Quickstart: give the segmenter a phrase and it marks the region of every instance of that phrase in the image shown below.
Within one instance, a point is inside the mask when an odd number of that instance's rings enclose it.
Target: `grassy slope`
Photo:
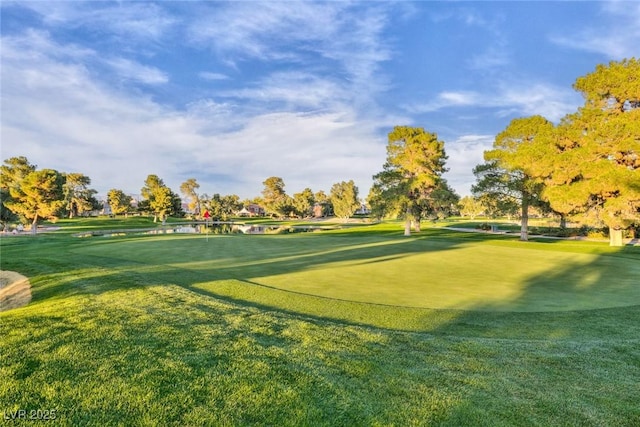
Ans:
[[[62,236],[2,240],[2,269],[14,269],[33,278],[35,302],[24,308],[0,314],[0,377],[0,410],[56,408],[62,425],[228,425],[251,424],[296,425],[635,425],[640,422],[639,393],[636,379],[640,377],[640,315],[636,307],[546,313],[516,313],[399,308],[332,300],[251,285],[247,279],[273,276],[278,268],[299,274],[310,266],[301,253],[300,239],[320,239],[310,252],[329,251],[321,260],[329,265],[345,261],[345,251],[331,252],[331,247],[363,247],[357,259],[363,261],[381,246],[365,246],[396,239],[397,231],[380,229],[373,233],[358,232],[278,237],[268,249],[250,245],[266,237],[211,237],[208,244],[230,242],[218,251],[220,259],[233,256],[234,238],[249,246],[244,265],[226,269],[204,268],[197,257],[204,256],[193,244],[155,262],[146,238],[80,240]],[[593,256],[597,271],[605,260],[631,260],[636,266],[640,255],[633,249],[613,253],[603,245],[554,246],[554,253],[576,252]],[[486,242],[469,237],[445,236],[428,229],[424,236],[468,245],[509,246],[516,243]],[[123,253],[122,242],[135,249],[133,258]],[[281,258],[279,262],[256,264],[265,257]],[[569,272],[555,271],[555,278],[560,283]],[[593,287],[613,280],[599,276]],[[160,251],[165,247],[161,237],[153,241]],[[548,273],[536,280],[550,284]],[[177,261],[189,259],[188,269]]]

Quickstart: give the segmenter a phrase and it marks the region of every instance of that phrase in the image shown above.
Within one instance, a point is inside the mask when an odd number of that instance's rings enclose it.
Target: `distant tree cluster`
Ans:
[[[474,218],[481,214],[493,216],[519,216],[521,220],[521,240],[528,240],[528,219],[530,210],[559,216],[564,227],[566,218],[570,217],[585,224],[609,227],[610,245],[622,245],[622,231],[640,222],[640,62],[634,59],[597,66],[594,72],[578,79],[573,87],[584,94],[585,103],[576,113],[567,114],[557,126],[540,115],[514,119],[495,139],[492,150],[484,152],[485,163],[473,168],[478,181],[472,188],[473,196],[459,200],[442,177],[447,159],[443,143],[436,135],[421,128],[397,127],[389,134],[386,161],[381,172],[376,175],[368,199],[373,214],[378,217],[405,217],[405,235],[410,235],[412,226],[418,232],[420,218],[447,216],[458,209],[460,214]]]
[[[279,177],[269,177],[263,183],[262,198],[256,201],[263,204],[268,215],[280,218],[289,217],[304,218],[313,216],[320,217],[334,215],[340,218],[348,218],[354,214],[357,209],[361,207],[361,203],[358,197],[358,189],[353,180],[340,182],[333,185],[328,196],[321,190],[315,193],[309,188],[305,188],[302,192],[296,193],[292,197],[287,195],[284,189],[285,185],[283,179]]]
[[[30,164],[26,157],[14,157],[4,161],[4,165],[0,166],[0,193],[2,209],[0,216],[3,223],[17,219],[31,224],[32,233],[36,232],[38,221],[42,219],[49,219],[64,215],[71,217],[83,214],[91,210],[100,208],[100,204],[95,197],[96,191],[89,188],[91,182],[89,178],[79,173],[61,173],[52,169],[44,169],[38,170],[35,165]]]
[[[585,104],[575,112],[567,115],[556,125],[538,115],[514,119],[494,140],[493,148],[484,153],[484,162],[472,170],[478,180],[472,188],[473,196],[459,197],[442,176],[447,170],[445,144],[438,136],[419,127],[397,126],[388,134],[387,157],[381,172],[375,175],[367,200],[372,216],[379,218],[404,218],[406,236],[420,229],[420,219],[437,220],[457,213],[474,218],[478,215],[519,217],[521,221],[521,240],[528,240],[529,211],[558,216],[563,226],[567,217],[584,224],[609,227],[611,245],[621,245],[624,230],[640,222],[640,61],[632,59],[597,66],[594,72],[576,80],[574,88],[584,94]],[[6,159],[0,169],[0,220],[4,223],[17,219],[31,223],[34,233],[39,220],[64,215],[72,217],[102,208],[89,177],[79,173],[63,173],[50,169],[39,170],[24,157]],[[322,191],[313,192],[309,187],[289,197],[282,177],[271,176],[263,182],[262,197],[241,202],[237,195],[199,194],[200,185],[192,177],[179,186],[190,213],[201,218],[206,210],[209,218],[225,220],[247,205],[260,205],[268,216],[280,218],[336,215],[341,218],[350,218],[362,205],[357,187],[352,180],[334,183],[328,195]],[[184,215],[181,198],[156,175],[148,175],[141,190],[143,198],[137,205],[137,211],[152,214],[155,220]],[[132,210],[133,199],[121,190],[111,188],[106,197],[113,214],[126,214]]]
[[[586,103],[574,113],[567,114],[557,126],[540,116],[535,116],[515,119],[496,137],[493,150],[485,152],[485,163],[473,170],[479,180],[472,190],[478,198],[490,201],[496,211],[508,211],[519,205],[521,219],[521,240],[527,240],[528,226],[528,207],[533,206],[547,212],[553,212],[562,218],[571,217],[587,225],[604,226],[609,228],[610,244],[614,246],[622,245],[623,230],[640,222],[640,63],[636,58],[597,66],[595,71],[576,80],[574,88],[583,94]]]

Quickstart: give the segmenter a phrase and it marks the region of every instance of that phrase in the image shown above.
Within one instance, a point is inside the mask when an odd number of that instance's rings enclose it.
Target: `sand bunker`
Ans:
[[[0,270],[0,312],[15,308],[21,307],[27,304],[31,301],[31,287],[29,279],[15,272],[9,271],[4,271]]]

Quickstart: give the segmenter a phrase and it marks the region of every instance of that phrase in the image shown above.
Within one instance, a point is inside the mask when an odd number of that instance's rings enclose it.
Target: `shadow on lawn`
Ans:
[[[593,308],[629,312],[618,308],[634,304],[619,295],[627,295],[640,278],[640,247],[623,247],[616,251],[607,251],[596,245],[590,263],[571,263],[528,279],[517,296],[505,303],[480,303],[466,310],[436,310],[406,307],[393,307],[397,314],[384,321],[379,320],[389,316],[389,306],[354,302],[366,313],[355,320],[348,320],[355,309],[346,301],[264,286],[253,281],[255,277],[293,273],[336,262],[349,262],[353,264],[381,263],[419,253],[452,251],[462,247],[468,242],[507,243],[526,249],[529,244],[515,242],[515,237],[460,232],[438,229],[428,229],[410,238],[405,238],[396,230],[365,229],[356,231],[352,230],[301,236],[220,236],[206,240],[201,237],[180,236],[190,244],[178,246],[183,250],[188,247],[188,253],[175,254],[175,246],[163,243],[160,238],[132,237],[94,242],[101,247],[95,254],[85,254],[84,243],[74,239],[63,259],[39,259],[37,269],[48,263],[53,271],[73,264],[75,271],[64,271],[48,276],[34,294],[34,302],[78,294],[96,294],[117,289],[170,284],[176,284],[198,293],[258,308],[308,316],[321,320],[328,320],[442,334],[493,337],[564,337],[602,332],[597,322],[590,321],[599,314]],[[238,291],[217,292],[215,287],[204,288],[198,285],[204,282],[223,282],[231,280],[246,289],[262,287],[278,293],[281,301],[289,295],[307,299],[296,306],[275,303],[259,295],[249,300]],[[585,310],[562,311],[562,299],[549,299],[549,293],[579,300],[573,304]],[[551,312],[525,312],[531,303],[543,307],[545,302]],[[121,249],[120,242],[138,251],[131,260]],[[102,271],[83,274],[83,268],[91,269],[96,262],[102,267]],[[185,258],[194,264],[186,269],[179,266]],[[488,268],[496,268],[496,260],[487,260]],[[558,326],[558,319],[562,325],[575,325],[574,330]],[[239,263],[228,262],[234,259],[242,259]],[[325,305],[324,311],[314,306]]]
[[[535,339],[599,336],[611,333],[618,336],[621,331],[612,331],[598,320],[600,315],[608,316],[613,312],[639,326],[638,317],[627,307],[640,300],[640,288],[634,294],[640,275],[640,249],[633,247],[624,247],[615,251],[594,246],[594,252],[587,262],[577,261],[529,278],[521,288],[521,292],[505,303],[480,303],[466,310],[436,310],[406,307],[392,307],[397,314],[384,321],[379,320],[390,316],[390,306],[352,302],[271,287],[255,282],[251,278],[298,272],[322,264],[337,262],[350,262],[360,264],[379,263],[429,251],[454,251],[470,241],[496,242],[498,244],[516,239],[496,236],[428,229],[420,234],[408,239],[394,232],[373,238],[370,234],[363,233],[363,242],[355,242],[353,237],[341,243],[340,235],[326,236],[314,241],[315,236],[309,236],[310,248],[295,248],[273,255],[264,247],[253,261],[234,266],[203,267],[195,270],[166,265],[161,270],[145,274],[146,283],[175,283],[196,292],[240,304],[323,320],[331,320],[354,324],[368,324],[396,329],[430,332],[436,334],[501,338],[524,337]],[[236,280],[235,289],[217,290],[215,286],[201,287],[198,283]],[[260,289],[267,289],[280,295],[275,303],[262,295]],[[358,305],[363,314],[356,319],[351,318],[355,308],[349,305]],[[630,326],[624,334],[640,333],[640,327]],[[289,297],[298,298],[298,304],[280,304]],[[570,297],[573,310],[565,311],[562,305]],[[539,312],[529,312],[530,305],[543,307]],[[207,259],[212,253],[204,251],[199,254],[202,259]],[[522,248],[527,248],[527,244],[512,242]],[[325,305],[324,310],[317,309],[317,305]]]
[[[437,330],[438,334],[495,338],[562,339],[603,338],[635,338],[640,335],[640,311],[636,309],[640,300],[640,248],[629,246],[612,249],[594,245],[590,262],[577,261],[567,263],[561,267],[528,278],[517,295],[503,304],[493,302],[479,303],[467,310],[457,311],[450,321],[440,325]],[[526,311],[530,304],[541,307],[540,311]],[[572,309],[567,310],[562,307],[571,298]],[[601,321],[616,316],[619,321],[614,323]],[[559,242],[546,240],[542,243]],[[433,314],[428,313],[425,321]],[[529,242],[521,246],[526,248]],[[511,308],[505,311],[505,305]]]
[[[256,275],[293,273],[323,263],[350,261],[365,263],[401,258],[425,251],[454,251],[470,241],[506,240],[499,237],[427,229],[419,235],[408,239],[393,233],[377,236],[362,233],[360,242],[353,234],[308,237],[309,248],[304,245],[287,248],[287,239],[272,240],[239,236],[220,238],[216,243],[194,240],[190,250],[194,263],[203,262],[202,268],[184,268],[172,263],[171,247],[167,245],[154,261],[154,245],[144,246],[148,240],[128,240],[149,251],[137,262],[116,251],[107,256],[86,255],[77,244],[78,253],[61,250],[64,260],[38,260],[52,265],[46,291],[36,294],[37,301],[72,294],[98,294],[115,290],[175,284],[194,292],[235,304],[243,322],[230,322],[210,300],[176,311],[150,305],[150,318],[137,324],[134,316],[102,301],[106,335],[79,334],[84,341],[77,342],[77,327],[93,319],[99,329],[101,323],[88,312],[73,325],[67,325],[65,316],[55,321],[55,335],[64,339],[41,346],[47,353],[74,344],[91,355],[96,364],[85,368],[71,366],[66,353],[51,362],[73,374],[88,374],[107,358],[107,367],[123,375],[156,375],[150,387],[162,386],[170,369],[158,370],[158,361],[188,363],[196,374],[174,377],[175,381],[191,393],[198,393],[189,382],[197,382],[202,372],[211,374],[209,381],[229,377],[219,401],[211,403],[204,388],[201,397],[205,408],[223,411],[230,391],[249,398],[275,377],[284,392],[269,390],[268,406],[251,403],[232,410],[247,423],[259,424],[261,414],[280,408],[282,425],[324,420],[329,425],[417,424],[476,425],[498,425],[549,424],[557,411],[556,423],[596,424],[579,412],[581,406],[544,408],[542,418],[535,419],[543,393],[576,392],[553,402],[572,404],[588,382],[578,377],[589,375],[587,357],[578,354],[591,340],[636,340],[640,333],[640,311],[633,307],[561,312],[531,313],[499,312],[500,306],[480,303],[470,311],[386,307],[325,298],[324,311],[309,311],[292,303],[320,297],[270,288],[266,291],[293,298],[291,306],[232,297],[197,287],[203,281],[237,281],[246,288],[261,289],[250,279]],[[581,299],[587,290],[602,289],[602,302],[621,303],[610,296],[615,290],[638,285],[640,252],[639,248],[623,248],[615,252],[594,255],[590,263],[575,263],[529,278],[514,302],[523,306],[545,297],[548,292],[567,292]],[[404,320],[411,330],[446,337],[440,339],[373,328],[343,328],[339,325],[373,325],[380,316],[391,316],[389,329],[399,329]],[[21,380],[40,370],[37,357],[29,354],[14,374]],[[241,254],[244,247],[254,251],[243,264],[225,267],[225,260]],[[606,390],[611,384],[602,381],[595,386],[620,399],[632,386],[623,384],[619,390]],[[218,322],[220,334],[201,338],[196,328]],[[502,398],[486,398],[512,392],[518,397],[507,401],[516,406],[500,408]],[[362,318],[340,317],[341,311],[356,306],[362,311]],[[32,328],[50,327],[51,316],[43,316],[30,323]],[[262,310],[293,315],[263,319],[255,314]],[[585,412],[589,415],[608,409],[598,400]],[[300,411],[315,411],[315,419],[293,418]],[[293,389],[291,406],[277,399]],[[179,389],[170,384],[161,392],[171,396]],[[83,267],[89,272],[92,260],[102,267],[83,276]],[[76,266],[65,278],[58,268]],[[166,306],[179,306],[183,300],[168,300]],[[627,360],[637,360],[637,353],[628,350]],[[143,299],[128,307],[139,308],[145,304]],[[620,272],[621,258],[629,268]],[[176,329],[176,334],[166,334],[166,328]],[[235,366],[247,366],[239,375]],[[246,306],[260,309],[244,313]],[[614,366],[606,359],[603,369]],[[202,341],[204,350],[193,348]],[[204,261],[212,258],[217,262],[209,265]],[[187,340],[171,339],[184,334]],[[247,347],[232,347],[239,341]],[[529,383],[535,390],[527,395]],[[248,383],[254,388],[238,388]],[[503,416],[495,422],[489,417]],[[501,383],[501,374],[509,379]]]

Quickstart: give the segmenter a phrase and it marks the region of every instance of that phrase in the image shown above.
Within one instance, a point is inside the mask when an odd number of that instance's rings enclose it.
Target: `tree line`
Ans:
[[[514,119],[494,140],[493,148],[484,153],[484,162],[473,169],[477,182],[472,188],[472,197],[460,198],[442,176],[447,170],[445,144],[438,136],[419,127],[397,126],[388,134],[387,157],[381,171],[373,176],[373,185],[366,199],[373,216],[379,218],[404,218],[406,236],[420,229],[420,220],[442,218],[459,212],[475,214],[516,215],[521,218],[521,240],[528,240],[528,219],[530,209],[560,217],[562,225],[568,219],[590,225],[609,227],[611,245],[621,245],[624,230],[640,222],[640,61],[632,58],[595,67],[595,71],[577,79],[573,87],[584,95],[585,103],[575,112],[568,114],[556,125],[539,115]],[[14,214],[31,221],[33,230],[39,219],[52,217],[64,212],[71,216],[81,214],[99,206],[88,177],[77,173],[62,173],[49,169],[38,170],[23,157],[7,159],[0,169],[0,195],[2,199],[2,221]],[[352,180],[333,184],[329,195],[306,188],[292,196],[286,195],[284,180],[279,177],[269,177],[263,183],[262,197],[242,203],[236,195],[198,194],[199,185],[195,179],[186,180],[180,188],[192,211],[199,215],[206,210],[214,218],[227,218],[249,202],[264,206],[265,214],[277,217],[331,215],[348,218],[361,206],[357,187]],[[149,175],[141,192],[143,198],[138,208],[153,214],[155,219],[182,214],[182,200],[155,175]],[[112,189],[106,198],[114,214],[127,213],[131,206],[131,198],[120,190]]]
[[[573,87],[584,95],[585,103],[575,112],[568,114],[556,125],[539,115],[514,119],[495,139],[492,149],[484,153],[484,162],[473,169],[477,182],[472,188],[473,197],[464,200],[465,209],[483,209],[494,214],[519,213],[521,220],[521,240],[528,240],[528,215],[530,208],[560,216],[562,224],[568,218],[590,225],[608,227],[612,247],[622,245],[623,231],[640,222],[640,62],[633,58],[597,66],[595,71],[577,79]],[[446,158],[443,142],[437,139],[437,135],[418,128],[396,127],[389,135],[387,159],[382,172],[374,176],[374,184],[369,199],[373,212],[403,214],[406,221],[405,234],[409,234],[412,223],[443,208],[443,201],[451,199],[450,190],[442,176]]]
[[[52,169],[39,169],[22,156],[6,159],[0,169],[0,220],[4,225],[11,221],[30,223],[32,232],[36,233],[38,221],[45,219],[53,219],[63,216],[74,217],[105,209],[104,203],[96,199],[97,191],[89,187],[92,179],[80,173],[62,173]],[[281,218],[285,217],[336,216],[349,219],[361,206],[356,185],[353,180],[340,182],[333,185],[328,196],[323,190],[314,193],[309,187],[292,196],[286,195],[284,180],[279,177],[269,177],[263,183],[262,197],[241,201],[238,195],[199,194],[200,186],[195,178],[191,178],[181,184],[180,191],[187,203],[187,210],[197,218],[203,218],[204,212],[213,220],[225,220],[236,214],[244,207],[257,204],[264,215]],[[147,176],[140,191],[142,200],[135,200],[121,189],[109,189],[106,201],[112,215],[128,215],[132,211],[154,215],[154,222],[165,219],[169,216],[184,217],[183,198],[168,187],[158,175],[151,174]]]

